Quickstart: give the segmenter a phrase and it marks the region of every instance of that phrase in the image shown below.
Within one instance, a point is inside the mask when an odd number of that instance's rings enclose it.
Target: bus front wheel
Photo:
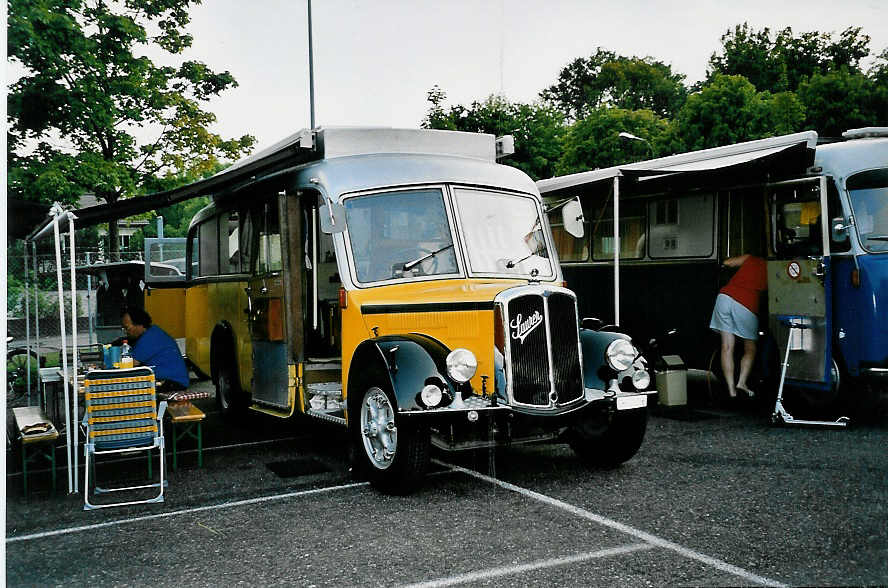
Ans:
[[[417,488],[424,478],[429,463],[430,445],[430,435],[428,427],[407,422],[398,415],[396,405],[390,393],[377,386],[370,386],[362,394],[358,393],[359,401],[351,404],[349,412],[350,424],[355,463],[360,473],[377,489],[388,494],[406,494]]]

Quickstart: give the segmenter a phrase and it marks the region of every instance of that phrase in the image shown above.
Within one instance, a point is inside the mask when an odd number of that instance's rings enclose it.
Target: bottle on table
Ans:
[[[120,368],[133,368],[133,359],[131,355],[130,347],[127,340],[123,340],[121,351]]]

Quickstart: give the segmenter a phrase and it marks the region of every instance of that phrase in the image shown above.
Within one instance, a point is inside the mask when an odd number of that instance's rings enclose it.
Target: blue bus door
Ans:
[[[778,348],[781,363],[786,356],[786,347],[790,349],[786,374],[787,382],[814,393],[808,397],[824,397],[822,393],[832,389],[838,377],[831,355],[831,292],[828,223],[821,211],[827,211],[826,176],[821,176],[777,183],[769,186],[771,256],[768,262],[768,285],[769,325]]]

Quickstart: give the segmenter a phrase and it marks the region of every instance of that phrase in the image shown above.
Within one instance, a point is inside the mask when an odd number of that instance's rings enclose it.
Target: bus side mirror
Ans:
[[[576,238],[583,238],[584,234],[584,218],[581,204],[579,198],[575,198],[562,207],[562,215],[563,227],[568,233]]]
[[[323,233],[328,234],[334,234],[344,232],[346,224],[345,220],[346,216],[344,207],[340,203],[330,202],[321,205],[318,211],[320,222],[320,228]]]
[[[837,243],[845,242],[848,238],[848,232],[849,226],[844,224],[844,220],[840,217],[832,218],[831,227],[831,236],[833,241]]]

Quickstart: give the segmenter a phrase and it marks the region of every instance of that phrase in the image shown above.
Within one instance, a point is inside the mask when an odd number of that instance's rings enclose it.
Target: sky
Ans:
[[[533,102],[541,90],[555,82],[561,68],[577,57],[589,56],[599,47],[627,56],[650,56],[668,64],[691,83],[704,78],[708,59],[720,46],[720,37],[736,25],[747,21],[754,29],[792,27],[795,33],[813,31],[838,33],[850,26],[859,26],[872,38],[871,49],[875,55],[888,47],[888,3],[884,0],[765,0],[704,0],[679,2],[646,0],[599,1],[595,0],[312,0],[316,124],[418,127],[428,110],[427,93],[436,84],[447,93],[446,106],[483,100],[492,93],[503,93],[510,101]],[[254,134],[260,149],[310,124],[307,19],[307,0],[206,0],[191,10],[194,44],[184,57],[202,61],[217,71],[230,70],[240,86],[214,98],[207,108],[219,117],[215,130],[226,137]]]

